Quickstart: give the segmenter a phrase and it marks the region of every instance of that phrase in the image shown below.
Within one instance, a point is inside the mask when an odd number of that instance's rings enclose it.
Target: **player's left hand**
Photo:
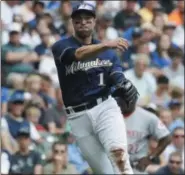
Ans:
[[[125,103],[126,101],[127,108],[133,108],[133,106],[135,106],[139,96],[139,94],[136,88],[131,82],[130,80],[126,79],[120,84],[119,84],[115,91],[113,92],[112,96],[115,97],[119,97],[123,99],[124,99]]]
[[[142,158],[138,161],[138,162],[136,166],[136,170],[137,169],[141,171],[145,171],[145,170],[149,164],[150,165],[152,163],[150,159],[148,158],[150,157],[144,157]]]

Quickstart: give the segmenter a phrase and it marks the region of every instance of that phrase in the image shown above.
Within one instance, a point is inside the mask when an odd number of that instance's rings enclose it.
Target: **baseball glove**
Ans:
[[[135,86],[127,79],[126,78],[123,82],[116,86],[116,88],[112,94],[113,97],[119,97],[124,100],[127,106],[127,108],[132,108],[134,104],[134,107],[138,99],[139,95],[139,94]]]

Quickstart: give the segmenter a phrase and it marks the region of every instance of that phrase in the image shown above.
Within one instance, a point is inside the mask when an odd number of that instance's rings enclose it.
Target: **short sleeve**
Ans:
[[[37,140],[41,138],[40,134],[39,133],[35,127],[32,123],[30,123],[30,127],[31,137],[33,140]]]
[[[168,130],[161,120],[155,115],[151,114],[149,122],[149,131],[150,135],[159,140],[160,139],[161,139],[169,135],[170,134]]]
[[[113,63],[112,68],[110,74],[112,80],[112,84],[115,85],[116,85],[122,82],[125,78],[123,71],[123,66],[122,68],[121,62],[117,55],[113,52],[113,56],[112,63]]]
[[[5,61],[6,59],[6,55],[9,50],[7,46],[6,48],[5,44],[3,47],[2,45],[1,52],[1,59]]]
[[[54,44],[51,48],[54,58],[54,59],[63,63],[70,63],[76,60],[75,53],[75,52],[77,48],[68,46],[63,44],[64,41],[65,43],[65,40],[61,40],[63,41],[59,41]]]

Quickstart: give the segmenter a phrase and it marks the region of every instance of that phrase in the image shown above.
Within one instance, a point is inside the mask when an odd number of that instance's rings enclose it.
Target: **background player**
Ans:
[[[72,16],[72,21],[75,32],[73,36],[67,39],[58,41],[52,46],[52,50],[56,65],[64,102],[69,121],[74,135],[84,156],[95,173],[108,174],[133,174],[129,161],[129,158],[127,152],[127,143],[125,126],[120,109],[115,100],[115,99],[110,96],[111,85],[116,87],[114,95],[118,95],[125,99],[128,106],[136,101],[138,97],[138,92],[131,82],[125,78],[122,72],[122,68],[119,60],[112,49],[118,49],[122,51],[128,48],[128,42],[121,38],[103,43],[93,39],[92,36],[96,22],[95,17],[95,8],[89,4],[83,3],[73,9]]]
[[[133,168],[134,173],[139,174],[147,173],[145,172],[145,168],[152,163],[151,161],[160,155],[162,152],[170,142],[170,134],[168,130],[165,126],[154,113],[148,111],[138,106],[133,105],[128,108],[124,100],[120,98],[116,98],[117,101],[121,109],[124,116],[126,126],[127,130],[128,150],[128,152],[130,156],[131,165]],[[148,142],[150,137],[152,137],[156,139],[159,143],[156,149],[148,155]]]

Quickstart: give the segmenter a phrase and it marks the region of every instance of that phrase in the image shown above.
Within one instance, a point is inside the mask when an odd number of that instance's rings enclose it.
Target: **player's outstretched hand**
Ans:
[[[114,40],[110,40],[105,42],[105,44],[109,47],[113,49],[117,49],[122,52],[128,49],[128,41],[125,39],[120,37]]]

